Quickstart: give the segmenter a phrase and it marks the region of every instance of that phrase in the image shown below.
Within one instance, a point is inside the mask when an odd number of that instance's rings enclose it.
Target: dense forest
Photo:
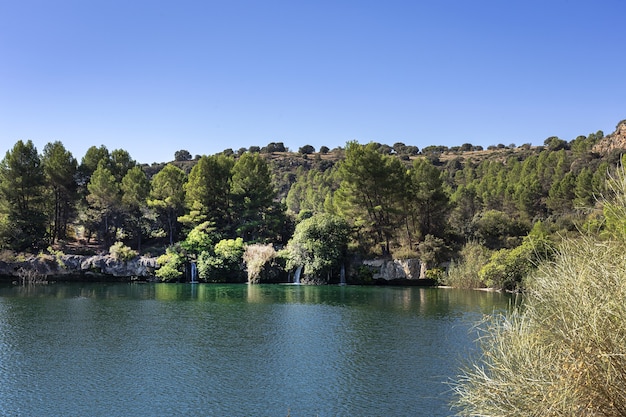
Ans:
[[[176,152],[171,163],[139,165],[126,150],[92,146],[79,162],[59,141],[47,144],[40,154],[31,141],[17,141],[0,162],[0,248],[5,259],[18,253],[109,251],[125,258],[141,254],[160,256],[157,275],[165,281],[179,278],[186,263],[196,261],[200,278],[205,281],[269,281],[269,263],[288,271],[302,265],[304,276],[314,283],[337,280],[340,268],[351,260],[373,257],[418,258],[427,266],[427,276],[458,286],[516,288],[538,258],[548,257],[561,238],[582,230],[602,236],[625,232],[623,223],[611,213],[610,204],[597,198],[606,195],[612,173],[620,167],[626,143],[626,121],[621,121],[611,136],[600,131],[566,141],[557,137],[546,138],[543,146],[497,144],[486,149],[466,143],[457,147],[431,146],[421,149],[411,145],[349,142],[342,148],[303,146],[293,153],[280,142],[194,157],[185,149]],[[366,271],[353,271],[353,282],[367,282]]]

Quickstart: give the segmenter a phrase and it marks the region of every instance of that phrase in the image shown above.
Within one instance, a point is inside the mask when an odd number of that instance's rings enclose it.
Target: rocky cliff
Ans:
[[[80,255],[62,255],[58,256],[46,255],[39,255],[9,262],[0,261],[0,276],[21,278],[25,276],[47,279],[61,279],[73,277],[80,277],[97,279],[116,278],[139,278],[148,279],[154,276],[154,272],[157,267],[156,258],[138,257],[128,261],[121,260],[109,255],[84,256]]]
[[[626,119],[617,124],[616,131],[601,140],[592,148],[593,152],[603,155],[605,155],[616,149],[626,149]]]

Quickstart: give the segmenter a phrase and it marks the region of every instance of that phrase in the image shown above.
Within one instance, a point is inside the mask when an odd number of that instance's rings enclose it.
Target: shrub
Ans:
[[[277,253],[271,244],[254,244],[246,247],[243,257],[244,262],[246,265],[248,282],[252,284],[257,284],[262,282],[267,274],[266,270],[272,266],[273,262],[277,256]]]
[[[216,229],[213,223],[208,221],[202,223],[191,230],[184,241],[180,243],[182,247],[189,252],[197,255],[205,251],[212,251],[215,244],[219,239]]]
[[[483,246],[476,243],[468,243],[461,250],[459,259],[452,262],[448,270],[448,273],[445,279],[445,284],[459,288],[480,288],[485,286],[484,282],[480,279],[479,272],[489,262],[489,250]]]
[[[544,264],[529,282],[529,288],[522,307],[517,307],[509,314],[493,318],[487,324],[486,332],[480,340],[483,353],[480,363],[467,367],[454,386],[457,396],[456,404],[462,415],[533,416],[626,416],[626,321],[626,261],[623,244],[614,242],[603,243],[584,237],[577,240],[565,241],[553,262]]]
[[[184,257],[179,252],[179,248],[171,246],[167,248],[166,253],[157,258],[157,262],[160,266],[155,275],[163,281],[171,281],[179,279],[183,274],[182,270],[181,270],[184,263]]]
[[[117,260],[125,261],[126,262],[131,260],[137,256],[138,252],[123,244],[122,242],[118,241],[113,244],[109,249],[110,255]]]
[[[241,281],[243,278],[242,257],[244,252],[244,246],[242,237],[235,239],[226,239],[222,240],[216,244],[213,251],[205,251],[200,254],[197,265],[199,277],[207,281],[215,282],[236,281]]]

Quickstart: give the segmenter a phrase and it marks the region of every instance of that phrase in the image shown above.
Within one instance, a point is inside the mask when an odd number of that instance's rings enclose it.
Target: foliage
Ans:
[[[375,246],[381,245],[384,254],[390,253],[391,242],[404,221],[401,208],[406,196],[406,171],[398,159],[378,152],[378,144],[372,143],[364,146],[354,142],[349,142],[346,149],[346,156],[339,168],[338,175],[341,184],[335,195],[334,199],[337,210],[344,218],[349,219],[360,232],[358,236],[362,237],[362,245]]]
[[[184,188],[187,178],[184,172],[179,168],[169,163],[151,179],[151,189],[147,203],[151,207],[155,209],[162,224],[168,232],[170,244],[171,246],[178,229],[178,217],[183,214],[185,199],[185,193]]]
[[[492,254],[489,261],[479,272],[479,278],[487,287],[491,287],[499,289],[512,290],[519,289],[522,285],[523,281],[531,272],[535,271],[540,262],[548,260],[552,258],[554,250],[554,245],[544,236],[531,234],[526,237],[521,245],[512,249],[500,249]]]
[[[77,198],[77,185],[76,181],[77,169],[77,162],[70,152],[68,152],[60,141],[46,144],[44,148],[41,160],[47,185],[50,187],[50,191],[52,195],[48,200],[51,207],[47,208],[50,239],[53,243],[59,239],[65,239],[67,236],[67,228],[69,223],[75,215],[75,205]]]
[[[247,241],[262,241],[276,235],[276,231],[271,227],[272,223],[270,217],[275,213],[272,209],[275,193],[269,165],[259,154],[246,153],[239,158],[232,169],[232,183],[231,188],[233,203],[233,210],[238,213],[236,221],[237,225],[236,233]]]
[[[298,151],[300,154],[305,155],[311,154],[315,152],[315,148],[311,145],[306,145],[301,147],[300,147]]]
[[[106,243],[109,242],[112,233],[111,230],[115,225],[116,217],[121,208],[121,198],[120,187],[115,177],[112,173],[106,166],[104,162],[100,161],[97,168],[93,173],[87,187],[89,194],[86,199],[92,210],[94,221],[99,226],[101,239]]]
[[[192,159],[192,155],[191,154],[188,150],[182,149],[177,151],[176,151],[174,155],[174,160],[177,161],[188,161]]]
[[[201,253],[198,259],[198,274],[201,279],[211,282],[240,281],[244,280],[244,274],[242,266],[242,259],[244,252],[244,246],[243,239],[238,238],[236,239],[226,239],[222,240],[216,244],[212,252],[206,251]]]
[[[287,245],[288,259],[287,266],[290,270],[302,266],[304,274],[308,279],[327,282],[333,273],[338,276],[341,264],[345,258],[350,232],[350,226],[341,218],[327,214],[318,214],[299,223],[292,238]]]
[[[518,246],[522,236],[528,234],[528,227],[522,222],[511,218],[507,213],[496,210],[489,210],[481,213],[472,219],[471,228],[473,237],[481,244],[490,249],[506,248]]]
[[[157,262],[159,267],[154,274],[163,281],[174,281],[180,278],[183,274],[182,269],[186,260],[177,246],[170,246],[166,249],[166,253],[157,258]]]
[[[121,201],[128,228],[132,230],[137,240],[137,249],[141,251],[141,244],[143,231],[143,227],[149,218],[147,211],[148,207],[147,201],[150,191],[150,183],[142,169],[136,165],[128,171],[122,180],[120,188],[122,194]]]
[[[44,206],[44,190],[45,180],[43,167],[35,146],[30,140],[25,143],[20,140],[6,154],[0,165],[0,221],[2,241],[10,248],[18,250],[35,249],[43,244],[46,228],[46,218]]]
[[[219,234],[216,233],[216,229],[211,222],[204,222],[190,231],[185,240],[181,242],[181,247],[191,254],[199,255],[203,252],[212,252],[215,244],[220,240]]]
[[[626,392],[623,388],[626,383],[626,305],[623,301],[626,297],[626,261],[623,242],[607,242],[602,244],[588,236],[566,241],[556,255],[554,262],[544,264],[530,282],[529,290],[524,297],[524,306],[515,308],[511,313],[490,320],[481,342],[483,354],[479,362],[466,368],[456,383],[457,405],[460,415],[539,416],[621,416],[626,414]]]
[[[486,285],[480,278],[480,270],[488,263],[490,256],[489,250],[482,245],[475,242],[469,242],[463,246],[459,254],[459,259],[451,261],[445,281],[446,285],[448,285],[459,288],[480,288]]]
[[[203,156],[192,169],[185,185],[185,199],[188,213],[178,218],[179,221],[192,227],[196,226],[206,221],[213,222],[218,228],[220,232],[228,233],[232,224],[232,212],[231,189],[232,169],[235,163],[233,158],[219,154],[212,156]]]
[[[123,242],[117,241],[109,248],[109,252],[112,257],[118,260],[125,261],[129,261],[137,257],[138,253],[139,252],[132,250],[129,246],[125,246]]]

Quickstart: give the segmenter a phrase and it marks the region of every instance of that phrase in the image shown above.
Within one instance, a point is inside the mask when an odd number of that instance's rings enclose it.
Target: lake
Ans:
[[[458,374],[459,365],[476,349],[472,327],[483,315],[507,308],[511,298],[503,294],[477,291],[409,287],[177,284],[54,284],[35,286],[0,286],[0,416],[193,416],[451,416],[449,405],[452,395],[448,382]]]

